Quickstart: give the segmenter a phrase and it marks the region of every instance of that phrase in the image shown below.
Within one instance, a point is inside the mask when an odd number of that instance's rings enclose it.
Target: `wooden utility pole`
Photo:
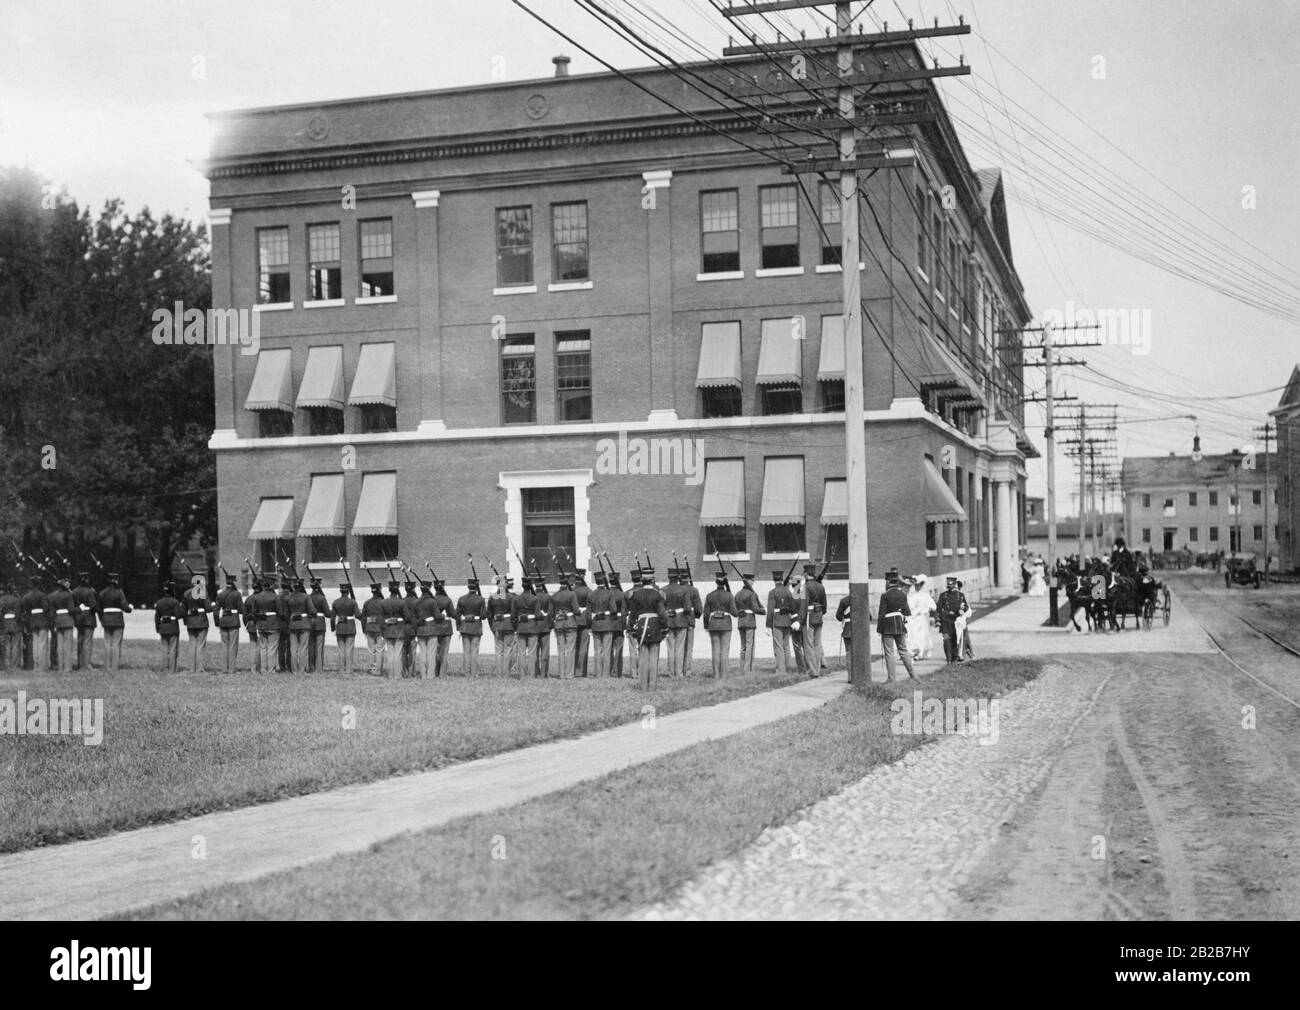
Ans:
[[[1269,448],[1273,430],[1271,422],[1267,422],[1260,428],[1256,428],[1254,432],[1262,437],[1264,444],[1264,478],[1263,501],[1264,508],[1263,551],[1263,572],[1266,582],[1268,573],[1270,528],[1269,523],[1269,464]]]

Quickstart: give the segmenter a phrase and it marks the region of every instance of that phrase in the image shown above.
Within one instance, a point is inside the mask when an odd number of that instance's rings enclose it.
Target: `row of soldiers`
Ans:
[[[79,572],[75,586],[67,576],[56,576],[53,588],[47,591],[45,579],[40,576],[31,577],[27,590],[20,594],[12,582],[0,584],[0,669],[13,670],[46,668],[63,672],[91,669],[93,640],[97,626],[103,626],[107,650],[107,666],[111,671],[119,668],[125,623],[124,614],[132,610],[121,587],[120,574],[108,572],[108,585],[97,591],[90,585],[89,572]]]

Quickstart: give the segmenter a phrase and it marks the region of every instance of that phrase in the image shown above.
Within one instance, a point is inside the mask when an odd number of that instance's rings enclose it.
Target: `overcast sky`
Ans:
[[[1062,375],[1066,390],[1096,403],[1119,403],[1121,419],[1197,414],[1206,452],[1243,445],[1271,406],[1300,356],[1297,179],[1300,151],[1294,109],[1300,86],[1300,4],[1275,0],[1223,7],[1168,0],[1098,0],[1080,5],[1035,0],[877,0],[870,13],[898,28],[906,15],[927,22],[965,16],[975,34],[925,47],[947,63],[963,52],[976,73],[941,85],[973,166],[1001,164],[1006,172],[1014,258],[1034,313],[1077,307],[1150,310],[1149,354],[1129,345],[1075,351],[1106,378],[1075,368]],[[323,2],[256,0],[148,0],[110,4],[56,0],[8,0],[0,16],[0,164],[28,164],[85,204],[120,195],[129,206],[201,217],[207,210],[207,182],[189,163],[206,152],[205,111],[483,83],[548,76],[555,53],[572,55],[574,74],[601,67],[506,0]],[[689,42],[719,54],[729,27],[705,0],[667,0],[633,4],[611,0],[610,9],[667,18],[685,40],[642,18],[676,58],[691,57]],[[621,68],[649,63],[572,2],[538,0],[527,5]],[[1118,447],[1128,456],[1191,451],[1192,420],[1121,424]],[[1161,270],[1107,244],[1148,243],[1153,237],[1182,273],[1210,272],[1211,284]],[[1154,202],[1150,220],[1140,220],[1126,183]],[[1042,446],[1042,407],[1027,408],[1032,437]],[[1271,313],[1212,289],[1223,286],[1273,307]],[[1031,493],[1043,490],[1042,460],[1031,463]],[[815,14],[790,14],[796,27],[826,25]],[[1056,218],[1087,218],[1090,236]],[[1067,462],[1057,468],[1063,490],[1074,485]],[[1257,394],[1226,402],[1205,398]],[[1116,391],[1116,379],[1139,391]],[[1027,381],[1041,387],[1041,368]]]

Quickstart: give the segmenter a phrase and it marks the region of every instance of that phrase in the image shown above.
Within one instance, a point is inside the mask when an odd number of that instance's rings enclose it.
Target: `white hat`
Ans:
[[[921,585],[926,583],[928,577],[922,573],[914,576],[914,580],[917,585]]]

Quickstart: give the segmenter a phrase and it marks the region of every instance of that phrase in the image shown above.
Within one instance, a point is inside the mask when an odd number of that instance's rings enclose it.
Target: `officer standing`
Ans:
[[[572,580],[562,579],[560,586],[550,600],[551,616],[556,636],[558,653],[558,679],[572,679],[575,673],[576,645],[578,632],[577,615],[577,599],[572,587]]]
[[[396,679],[403,676],[403,645],[407,621],[405,603],[401,595],[401,584],[394,579],[388,583],[389,596],[383,600],[383,635],[385,646],[383,664],[385,675],[390,679]]]
[[[612,654],[612,637],[615,630],[621,628],[607,574],[601,569],[593,575],[597,587],[589,593],[587,602],[590,616],[590,626],[595,657],[595,677],[600,678],[609,677]]]
[[[287,625],[288,613],[283,594],[275,591],[268,582],[263,585],[263,589],[252,598],[257,621],[261,671],[265,674],[285,672],[285,667],[280,666],[282,653],[281,642],[287,635]]]
[[[804,645],[805,619],[807,604],[802,575],[796,572],[790,579],[790,592],[795,604],[796,612],[790,628],[790,641],[795,659],[797,673],[803,676],[810,672]]]
[[[841,600],[837,607],[835,617],[837,621],[841,622],[841,634],[846,654],[851,644],[852,636],[851,603],[850,598],[847,594]]]
[[[93,638],[97,623],[98,597],[96,591],[89,585],[89,572],[78,572],[78,584],[72,591],[74,602],[74,622],[76,630],[76,659],[73,669],[90,671],[93,667]]]
[[[155,628],[161,639],[163,650],[163,673],[174,674],[178,672],[178,664],[180,619],[183,612],[182,603],[176,596],[176,587],[174,582],[168,581],[164,586],[163,595],[154,605],[154,618]]]
[[[827,597],[823,584],[817,577],[817,565],[807,565],[804,569],[806,577],[805,586],[806,613],[803,621],[804,629],[804,645],[805,657],[813,676],[820,676],[821,672],[827,668],[824,661],[823,632],[823,624],[828,605]]]
[[[481,594],[479,579],[471,578],[468,582],[466,592],[456,601],[454,612],[462,645],[462,673],[468,677],[478,677],[478,658],[483,630],[483,625],[487,610],[486,602]]]
[[[910,614],[910,607],[897,569],[891,569],[886,574],[887,587],[879,602],[877,630],[881,637],[888,682],[896,681],[896,663],[900,656],[910,678],[917,679],[913,667],[910,649],[907,644],[906,631],[906,619]]]
[[[624,676],[625,635],[624,626],[629,595],[621,584],[621,577],[617,571],[611,571],[608,576],[610,590],[618,605],[619,622],[612,635],[610,644],[611,648],[610,676],[620,678]]]
[[[669,616],[662,593],[655,586],[653,569],[641,569],[642,585],[632,593],[627,612],[628,627],[636,642],[638,650],[637,667],[641,689],[648,692],[657,686],[659,647],[667,628]]]
[[[494,640],[494,651],[498,676],[512,675],[516,672],[517,662],[517,644],[512,611],[512,592],[513,580],[503,576],[497,576],[497,590],[487,602],[489,621]]]
[[[0,589],[0,669],[16,671],[21,667],[22,638],[22,624],[19,617],[21,602],[11,583],[6,582]]]
[[[576,614],[577,628],[574,669],[575,676],[585,678],[589,675],[588,655],[590,651],[591,629],[591,618],[589,604],[589,598],[592,591],[586,584],[585,577],[587,573],[585,569],[578,568],[573,571],[572,589],[576,598],[577,608]]]
[[[439,618],[435,626],[436,649],[435,654],[435,677],[442,677],[445,671],[450,676],[447,659],[454,629],[453,618],[455,614],[455,605],[447,593],[445,583],[436,578],[433,583],[435,599],[439,609]]]
[[[277,594],[278,608],[283,616],[280,623],[280,633],[278,637],[278,665],[277,672],[288,673],[292,668],[292,652],[291,648],[292,636],[289,630],[289,619],[288,600],[291,589],[291,585],[287,577],[281,576],[278,587]]]
[[[385,602],[382,596],[382,585],[375,580],[371,585],[372,596],[362,604],[362,625],[366,638],[369,654],[368,673],[372,676],[382,676],[384,672],[384,661],[385,639],[384,635],[385,611]]]
[[[743,587],[736,594],[734,601],[739,615],[737,626],[740,636],[741,674],[752,674],[754,669],[756,627],[758,616],[767,615],[762,602],[753,585],[755,577],[753,573],[742,573]]]
[[[291,669],[294,674],[302,674],[306,671],[307,653],[315,615],[315,606],[301,579],[294,579],[293,589],[285,601],[289,615],[288,628],[291,640]]]
[[[24,668],[40,670],[45,668],[49,660],[51,617],[47,598],[40,576],[31,577],[28,591],[20,598],[20,620],[24,630],[24,648],[30,659],[31,665]]]
[[[682,569],[683,583],[689,594],[691,610],[691,619],[688,625],[684,646],[683,671],[685,677],[690,678],[692,674],[692,667],[695,633],[695,625],[705,613],[705,608],[699,592],[692,581],[689,569]]]
[[[415,676],[417,653],[416,633],[420,622],[417,605],[419,598],[416,581],[408,579],[405,584],[405,596],[402,600],[405,622],[402,639],[402,676],[409,678]]]
[[[511,598],[511,614],[516,636],[522,637],[522,665],[519,676],[537,676],[537,660],[538,639],[542,625],[542,615],[537,597],[532,590],[532,584],[528,576],[524,575],[521,579],[521,592]]]
[[[705,628],[710,637],[712,665],[712,675],[716,680],[728,676],[730,646],[732,634],[732,617],[740,617],[725,573],[720,572],[715,577],[716,588],[708,594],[703,604]]]
[[[539,613],[541,617],[538,623],[537,664],[535,675],[544,678],[549,678],[551,633],[553,629],[553,609],[551,605],[551,599],[544,577],[539,574],[534,582],[534,591]]]
[[[74,614],[75,606],[74,599],[70,589],[70,580],[65,576],[60,576],[57,580],[57,587],[47,596],[48,607],[52,614],[53,626],[57,640],[58,666],[59,673],[69,673],[72,667],[74,645],[75,619]]]
[[[325,659],[326,633],[329,620],[330,607],[319,579],[313,576],[310,580],[310,596],[314,611],[311,629],[308,642],[307,665],[307,672],[323,671]]]
[[[237,670],[237,658],[240,634],[241,616],[244,610],[244,600],[238,589],[235,577],[227,574],[225,588],[218,594],[216,599],[218,628],[223,649],[224,669],[225,674],[234,674]]]
[[[349,581],[338,585],[339,595],[330,606],[329,615],[330,628],[335,635],[340,668],[345,675],[354,674],[354,650],[356,634],[356,620],[359,610]]]
[[[669,583],[664,592],[664,605],[668,615],[667,633],[666,637],[668,654],[668,676],[675,678],[684,676],[685,643],[687,630],[693,623],[693,612],[691,608],[690,592],[682,583],[682,574],[679,568],[668,568]]]
[[[957,617],[968,611],[969,607],[964,596],[958,588],[958,579],[950,575],[946,580],[946,591],[940,595],[937,605],[937,616],[944,644],[945,656],[948,663],[961,662],[961,650],[957,638]]]
[[[253,575],[250,594],[243,602],[243,626],[248,635],[252,657],[250,669],[253,674],[260,674],[262,670],[261,646],[258,635],[258,616],[255,606],[256,597],[263,592],[264,585],[260,575]]]
[[[786,673],[791,661],[791,628],[798,620],[798,606],[790,590],[785,584],[783,572],[773,571],[774,587],[768,595],[766,624],[772,635],[776,673],[782,676]]]
[[[414,665],[414,675],[420,679],[428,679],[431,672],[436,676],[440,675],[440,664],[434,660],[434,656],[439,650],[440,640],[437,636],[438,627],[443,620],[442,610],[429,582],[421,580],[421,595],[415,602],[414,608],[415,626],[414,639],[417,655]]]
[[[640,648],[637,639],[637,633],[631,624],[629,612],[633,594],[638,591],[642,584],[640,563],[630,571],[630,586],[624,593],[624,603],[626,650],[628,661],[628,676],[634,679],[639,679],[638,665]]]
[[[204,672],[204,652],[210,623],[208,615],[212,609],[212,602],[208,599],[205,586],[197,580],[183,595],[181,602],[185,625],[191,649],[191,672],[200,674]]]

